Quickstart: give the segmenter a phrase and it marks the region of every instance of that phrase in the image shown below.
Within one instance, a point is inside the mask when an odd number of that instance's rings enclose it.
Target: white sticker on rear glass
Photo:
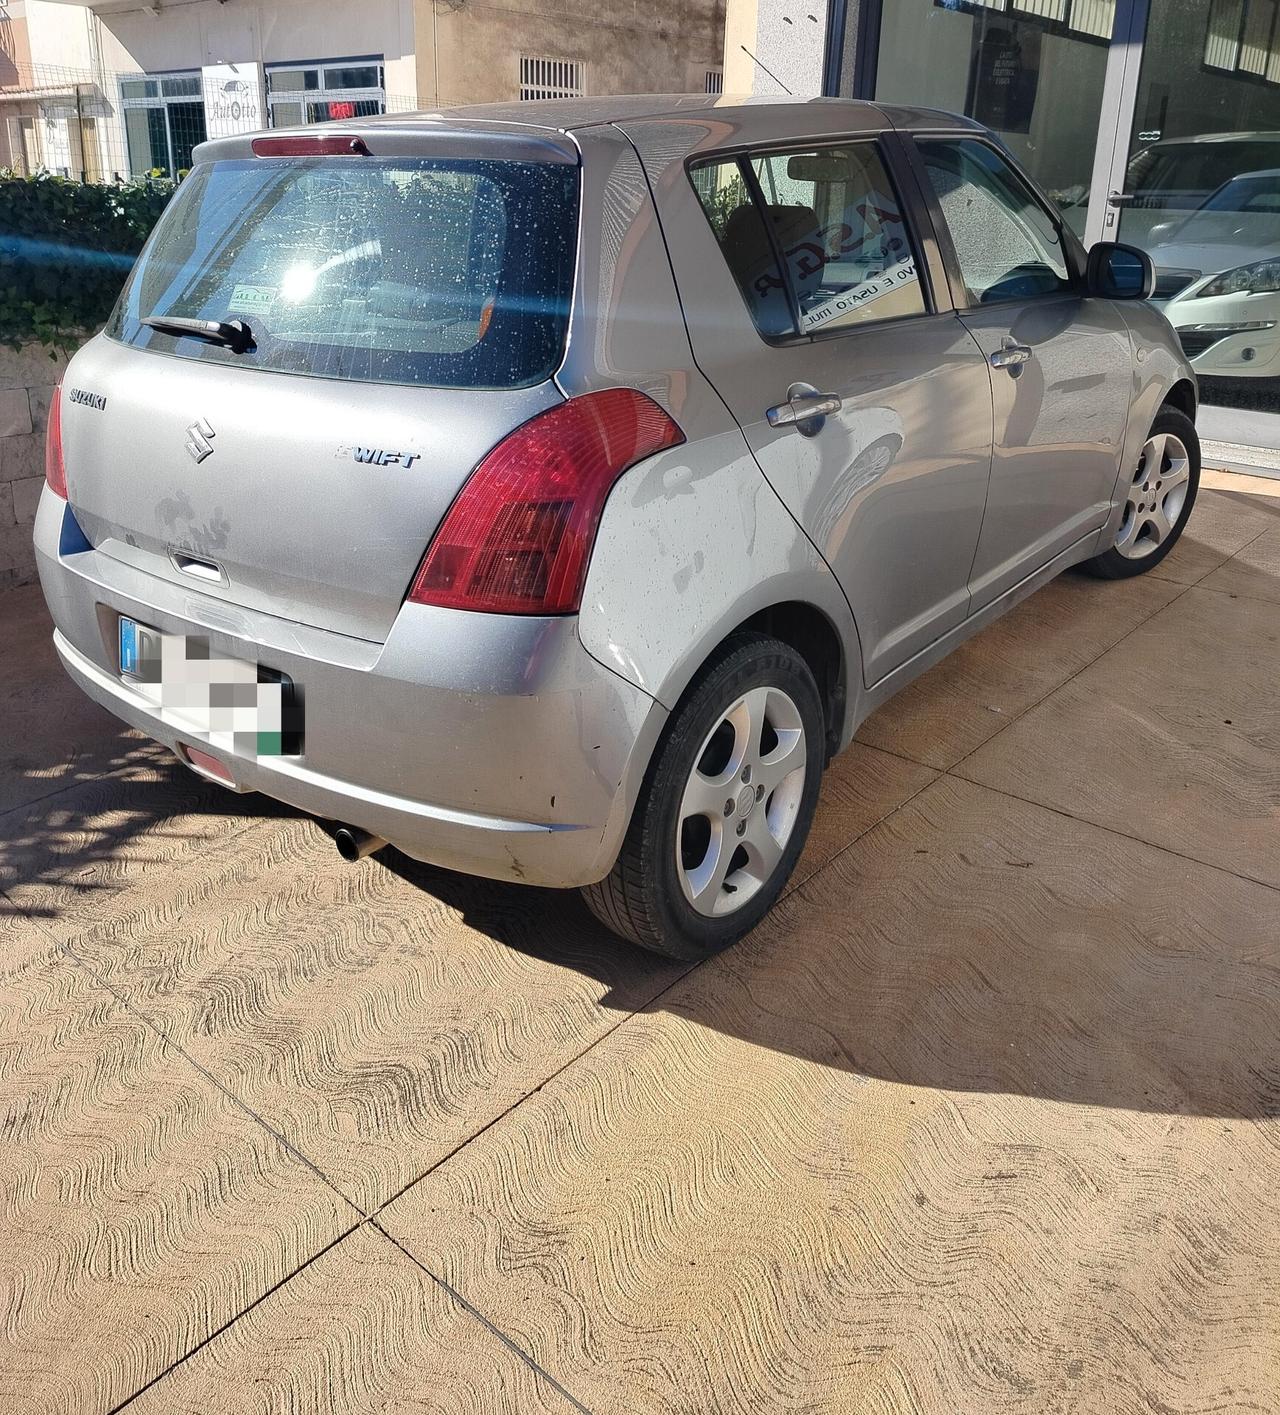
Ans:
[[[265,312],[270,310],[277,298],[277,287],[269,287],[250,285],[235,285],[228,305],[228,310],[243,313]]]

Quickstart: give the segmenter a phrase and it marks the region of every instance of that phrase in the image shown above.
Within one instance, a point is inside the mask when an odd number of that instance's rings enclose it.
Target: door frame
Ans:
[[[1102,240],[1114,240],[1119,229],[1119,208],[1109,203],[1109,196],[1123,192],[1140,75],[1142,70],[1150,0],[1118,0],[1106,73],[1084,239],[1087,248]]]

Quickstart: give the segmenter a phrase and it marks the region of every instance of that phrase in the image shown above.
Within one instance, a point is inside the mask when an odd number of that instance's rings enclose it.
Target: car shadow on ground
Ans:
[[[0,916],[49,918],[75,911],[76,902],[96,893],[115,893],[138,877],[139,872],[172,867],[177,856],[202,836],[214,847],[253,821],[302,815],[289,806],[258,794],[238,795],[198,777],[164,749],[124,730],[118,734],[118,748],[100,747],[81,761],[68,762],[53,776],[43,774],[34,784],[45,792],[0,814]],[[41,902],[40,886],[59,892],[59,905]],[[225,834],[211,822],[225,820]]]
[[[1111,925],[1100,908],[1092,936],[1050,934],[1038,912],[1053,885],[1029,891],[1025,925],[1031,936],[957,919],[954,927],[922,937],[909,916],[890,932],[882,918],[859,918],[856,868],[845,864],[835,885],[806,882],[756,933],[724,954],[694,967],[649,958],[603,929],[574,894],[470,879],[420,864],[387,849],[378,863],[460,912],[469,925],[532,957],[581,971],[605,987],[604,1006],[624,979],[631,999],[647,983],[655,988],[647,1010],[660,1010],[754,1045],[859,1076],[949,1092],[997,1092],[1107,1108],[1254,1119],[1280,1115],[1280,900],[1268,935],[1264,919],[1235,956],[1225,957],[1209,942],[1167,937],[1162,926]],[[1018,918],[1017,905],[1004,900],[991,913]]]

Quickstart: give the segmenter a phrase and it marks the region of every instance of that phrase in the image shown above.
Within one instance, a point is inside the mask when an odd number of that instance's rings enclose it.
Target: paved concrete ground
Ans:
[[[37,590],[0,599],[0,1295],[0,1411],[581,1412],[657,1415],[1280,1410],[1280,483],[1216,478],[1179,549],[1154,575],[1119,585],[1065,576],[951,658],[873,719],[831,773],[797,886],[756,936],[688,973],[615,944],[573,898],[454,878],[394,855],[348,868],[310,820],[200,782],[80,699],[54,664]]]

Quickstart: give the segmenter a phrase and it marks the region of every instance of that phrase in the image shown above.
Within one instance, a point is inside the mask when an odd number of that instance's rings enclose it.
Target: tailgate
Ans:
[[[125,347],[99,336],[77,355],[64,381],[63,438],[70,504],[89,540],[104,554],[205,593],[301,623],[376,641],[385,640],[429,540],[468,474],[505,432],[561,398],[553,384],[506,391],[411,388],[307,378],[194,362]]]

